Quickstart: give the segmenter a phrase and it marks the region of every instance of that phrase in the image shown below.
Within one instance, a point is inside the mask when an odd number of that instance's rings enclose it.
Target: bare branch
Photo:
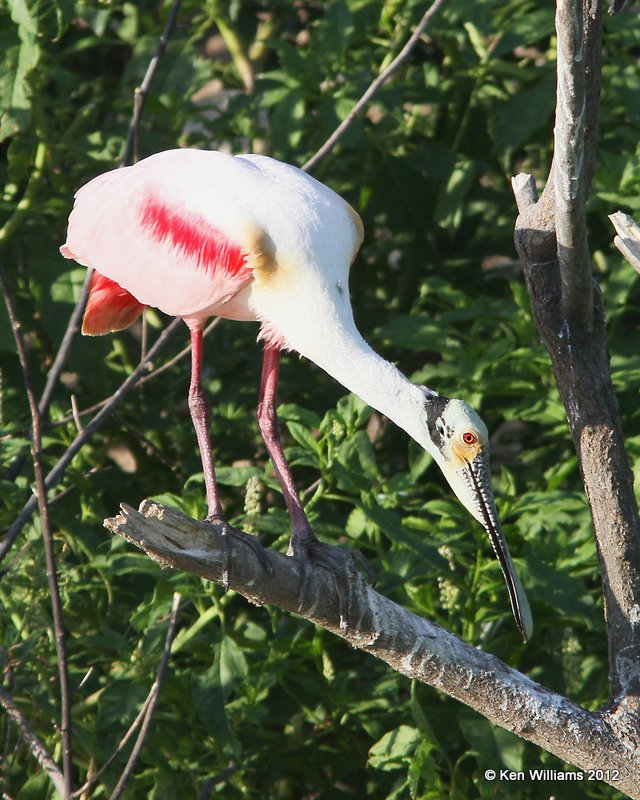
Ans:
[[[520,213],[515,228],[515,242],[520,256],[536,323],[542,341],[549,354],[579,460],[585,491],[591,512],[601,570],[609,650],[610,704],[637,713],[640,703],[640,628],[638,621],[640,605],[640,523],[633,485],[633,474],[626,455],[618,405],[612,384],[602,295],[591,275],[586,247],[585,202],[594,170],[599,100],[602,5],[600,0],[559,0],[556,20],[558,31],[558,82],[556,152],[546,188],[537,203],[523,197],[524,175],[513,181]],[[568,111],[575,119],[562,120]]]
[[[11,696],[4,688],[0,687],[0,703],[20,731],[32,754],[49,776],[56,790],[60,795],[64,797],[65,785],[65,780],[58,766],[42,742],[33,730],[27,720],[13,700]]]
[[[233,762],[230,762],[229,766],[220,772],[204,781],[199,792],[197,800],[210,800],[217,784],[227,780],[238,771],[239,765]]]
[[[48,372],[44,390],[37,408],[41,419],[45,418],[56,386],[63,368],[66,362],[74,339],[80,329],[80,320],[87,300],[92,270],[88,269],[87,273],[78,299],[69,319],[63,338],[53,363]],[[14,481],[21,471],[26,459],[25,455],[21,455],[16,458],[7,472],[7,480]]]
[[[613,784],[634,798],[640,798],[640,752],[621,737],[612,720],[582,708],[571,701],[539,685],[490,654],[473,648],[431,621],[419,618],[371,589],[354,569],[349,582],[349,625],[346,631],[340,627],[340,605],[332,573],[319,566],[308,578],[305,607],[298,613],[301,574],[296,559],[268,549],[258,558],[256,538],[237,530],[227,537],[231,551],[229,586],[255,604],[270,604],[300,615],[348,641],[351,645],[380,658],[402,674],[431,685],[479,711],[493,723],[535,743],[583,769],[603,768]],[[105,521],[105,527],[136,545],[164,567],[174,567],[222,584],[224,555],[219,526],[193,520],[176,511],[145,500],[138,512],[123,504],[121,515]],[[273,574],[264,569],[267,561]]]
[[[182,323],[181,319],[176,318],[167,326],[131,375],[121,384],[112,397],[88,424],[76,436],[73,441],[45,478],[45,485],[48,490],[55,486],[63,476],[67,468],[75,456],[93,434],[99,429],[135,386],[147,369],[148,364],[154,359]],[[0,564],[6,556],[17,537],[37,507],[37,497],[32,496],[23,507],[8,531],[0,546]]]
[[[166,670],[176,632],[178,611],[181,597],[179,593],[174,593],[169,619],[169,624],[162,656],[155,679],[143,704],[135,719],[113,752],[98,771],[91,775],[90,779],[81,787],[73,793],[72,797],[76,798],[86,793],[99,779],[108,767],[127,745],[142,721],[143,727],[118,784],[121,793],[138,757],[149,728],[150,721],[154,711]],[[111,800],[117,797],[114,790]]]
[[[592,320],[592,280],[585,219],[585,146],[586,96],[585,64],[586,58],[583,17],[583,0],[558,0],[556,12],[557,52],[557,101],[554,137],[555,216],[558,257],[561,279],[563,315],[570,331],[575,327],[590,328]]]
[[[585,492],[589,503],[600,562],[609,648],[609,662],[612,702],[638,709],[640,697],[640,670],[637,666],[640,653],[640,632],[636,621],[640,604],[640,525],[633,487],[633,476],[625,450],[617,400],[612,385],[602,296],[597,286],[593,294],[594,302],[591,330],[569,331],[563,321],[560,305],[560,276],[555,254],[553,195],[545,190],[539,201],[532,205],[524,205],[516,223],[515,242],[522,261],[534,317],[542,341],[549,354],[556,382],[566,410],[568,423],[579,459]]]
[[[393,60],[373,81],[358,101],[354,105],[345,118],[327,140],[301,168],[304,172],[311,172],[317,165],[333,148],[349,127],[360,112],[373,97],[378,90],[401,65],[407,59],[433,17],[445,0],[435,0],[432,4],[416,27],[414,32],[400,52]]]
[[[61,343],[52,365],[48,371],[46,383],[39,404],[39,412],[42,417],[46,416],[56,384],[67,360],[72,343],[80,329],[81,319],[87,300],[92,270],[88,269],[80,293],[70,317]]]
[[[70,694],[63,614],[58,582],[53,538],[49,518],[49,511],[42,459],[41,421],[19,322],[8,282],[0,264],[0,281],[15,341],[32,422],[32,457],[36,486],[36,500],[39,510],[53,620],[60,687],[61,715],[60,729],[62,744],[63,770],[63,799],[68,800],[71,794],[73,769],[71,731],[71,709]]]
[[[177,363],[190,354],[191,348],[190,343],[175,355],[167,361],[154,368],[150,368],[148,372],[140,378],[136,385],[136,388],[142,387],[148,382],[154,379],[172,367]],[[73,421],[78,428],[78,420],[101,409],[110,402],[111,398],[109,397],[81,410],[77,409],[77,414],[74,415],[73,410],[65,416],[55,421],[49,421],[46,426],[48,428],[53,428],[68,424]],[[221,322],[222,318],[214,317],[203,331],[203,339]]]
[[[535,181],[531,175],[526,173],[522,173],[513,177],[511,181],[512,188],[518,209],[521,214],[527,209],[535,205],[539,199],[535,185]]]
[[[137,160],[137,143],[138,129],[144,104],[152,81],[154,77],[174,26],[181,0],[174,0],[172,5],[163,31],[160,37],[154,54],[148,66],[142,82],[135,90],[134,97],[134,110],[128,131],[120,166],[129,164],[132,159]]]
[[[616,229],[617,235],[614,239],[614,244],[623,255],[638,273],[640,273],[640,227],[630,216],[619,211],[609,216],[609,218]]]
[[[155,691],[155,680],[148,694],[133,722],[112,753],[98,770],[89,777],[81,787],[73,792],[72,798],[80,797],[85,794],[88,790],[94,786],[110,765],[126,747],[132,738],[135,732],[145,717],[147,710]]]
[[[93,269],[88,268],[78,299],[71,314],[57,354],[48,372],[44,390],[38,406],[41,418],[45,418],[57,383],[68,358],[73,342],[80,329],[80,321],[87,301]],[[141,85],[136,88],[134,96],[134,109],[130,123],[123,153],[119,166],[124,166],[129,163],[133,148],[137,149],[137,133],[143,106],[150,86],[174,26],[181,0],[174,0],[154,54],[149,64]],[[33,172],[23,200],[19,203],[13,216],[0,232],[0,245],[14,230],[21,221],[33,198],[41,181],[46,155],[46,147],[42,142],[38,148]],[[15,480],[25,462],[25,456],[18,456],[7,473],[8,480]],[[5,555],[0,548],[0,563]]]
[[[139,734],[129,759],[117,784],[109,799],[116,800],[120,797],[134,769],[150,727],[151,721],[157,702],[160,690],[167,668],[171,652],[171,646],[174,639],[177,627],[177,619],[181,597],[177,591],[174,595],[171,608],[169,626],[166,637],[163,654],[153,686],[151,699],[147,707]]]

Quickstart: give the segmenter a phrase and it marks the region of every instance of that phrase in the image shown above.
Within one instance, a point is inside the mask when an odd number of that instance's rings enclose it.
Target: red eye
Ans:
[[[462,441],[467,445],[474,445],[478,442],[478,438],[476,434],[471,431],[467,431],[462,434]]]

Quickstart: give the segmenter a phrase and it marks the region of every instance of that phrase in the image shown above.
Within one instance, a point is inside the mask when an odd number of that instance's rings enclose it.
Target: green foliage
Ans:
[[[518,170],[544,176],[549,163],[554,103],[553,4],[522,0],[466,0],[445,5],[414,54],[315,172],[362,212],[367,237],[351,274],[355,319],[370,342],[414,379],[475,404],[491,429],[496,493],[506,533],[532,601],[537,633],[524,648],[511,618],[503,581],[483,533],[451,495],[428,456],[313,366],[285,357],[280,389],[287,450],[318,536],[362,550],[374,567],[382,591],[591,709],[607,698],[607,661],[597,560],[576,460],[546,357],[537,339],[512,242],[515,211],[508,180]],[[52,512],[70,658],[76,774],[79,783],[111,754],[148,693],[161,657],[172,593],[183,593],[179,630],[155,719],[126,798],[196,797],[205,780],[219,776],[214,795],[226,798],[405,798],[540,797],[540,787],[486,782],[483,769],[557,767],[559,762],[424,686],[416,686],[321,630],[273,609],[258,608],[190,576],[163,572],[123,542],[109,539],[101,523],[125,503],[155,495],[197,517],[204,512],[199,462],[186,404],[188,366],[184,359],[137,390],[78,455],[57,490]],[[90,0],[5,0],[0,3],[0,258],[12,284],[38,395],[64,333],[84,272],[57,255],[74,190],[92,176],[116,165],[124,145],[134,94],[158,41],[169,3]],[[425,8],[418,0],[329,0],[301,3],[185,1],[147,102],[139,131],[140,156],[175,146],[259,150],[299,165],[320,146],[379,71],[398,52]],[[638,207],[640,77],[628,56],[638,34],[622,15],[606,22],[602,149],[590,209],[591,244],[608,304],[614,372],[626,431],[635,431],[640,364],[637,354],[638,288],[634,275],[613,251],[606,213]],[[286,548],[289,522],[253,418],[260,369],[255,327],[223,322],[208,338],[206,382],[213,404],[212,429],[225,503],[231,521],[251,528],[273,547]],[[52,626],[38,520],[34,517],[9,555],[0,582],[0,651],[7,687],[47,747],[59,757],[59,707]],[[139,360],[141,331],[137,328],[116,336],[75,341],[45,429],[45,467],[49,469],[75,436],[70,397],[83,410],[111,395]],[[25,449],[30,422],[13,338],[3,310],[0,314],[0,527],[9,527],[32,491],[29,461],[13,481],[7,471]],[[13,725],[2,732],[6,792],[19,799],[51,797],[51,791]],[[103,774],[92,797],[108,797],[125,762],[122,755]],[[585,797],[613,797],[605,786],[581,786]],[[252,67],[253,93],[246,93],[242,56]],[[630,455],[638,463],[640,439],[629,438]],[[149,335],[164,322],[149,314]],[[576,797],[553,785],[554,797]]]

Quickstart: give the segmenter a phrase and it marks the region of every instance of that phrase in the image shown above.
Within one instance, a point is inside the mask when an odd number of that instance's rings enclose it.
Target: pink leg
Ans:
[[[280,439],[279,424],[275,408],[280,353],[278,349],[267,344],[264,349],[264,354],[257,419],[258,424],[282,490],[292,524],[292,534],[289,550],[290,555],[296,551],[297,545],[317,541],[304,512],[292,474],[284,453]]]
[[[213,456],[209,431],[210,414],[207,400],[202,390],[202,369],[203,325],[189,325],[190,330],[192,355],[191,376],[188,399],[190,411],[200,451],[203,468],[208,508],[207,520],[221,525],[220,531],[223,554],[222,565],[222,584],[226,592],[229,586],[232,550],[229,541],[230,536],[238,537],[253,550],[267,573],[272,574],[272,568],[268,557],[258,539],[233,529],[225,520],[217,488]]]
[[[288,554],[298,557],[302,572],[299,596],[299,609],[301,610],[306,600],[313,564],[318,563],[333,572],[340,606],[340,628],[347,630],[349,622],[349,585],[355,561],[373,578],[371,571],[360,553],[322,544],[313,533],[303,508],[279,438],[279,425],[275,410],[276,392],[279,362],[279,350],[267,344],[264,350],[264,355],[257,420],[282,490],[292,523],[292,532]]]
[[[203,468],[208,508],[208,519],[223,519],[223,514],[222,506],[219,499],[216,482],[213,456],[209,431],[210,412],[207,400],[203,393],[201,380],[202,372],[202,325],[190,328],[192,365],[191,366],[191,378],[188,398],[190,411],[200,451]]]

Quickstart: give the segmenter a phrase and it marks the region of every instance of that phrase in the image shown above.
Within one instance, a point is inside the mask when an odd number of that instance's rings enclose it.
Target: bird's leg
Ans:
[[[207,519],[211,521],[223,521],[223,511],[217,488],[213,455],[209,431],[210,415],[209,405],[202,389],[202,361],[203,335],[202,324],[190,327],[191,347],[191,377],[188,398],[189,408],[200,452],[203,469],[208,510]]]
[[[279,363],[279,349],[266,344],[264,353],[259,402],[256,415],[259,427],[283,493],[292,524],[292,534],[289,546],[288,555],[296,553],[298,547],[317,540],[311,528],[305,513],[288,463],[284,454],[280,438],[280,428],[275,408]]]
[[[289,465],[284,454],[280,438],[279,422],[275,412],[280,349],[267,344],[264,349],[263,366],[257,415],[258,424],[283,493],[292,524],[292,532],[287,555],[294,555],[299,558],[302,570],[302,577],[299,598],[299,610],[303,606],[310,576],[310,568],[314,560],[334,573],[339,600],[341,627],[346,628],[348,624],[348,576],[353,567],[354,555],[367,571],[371,572],[360,553],[335,547],[321,543],[314,534],[303,508]]]
[[[202,363],[203,333],[202,324],[190,325],[191,349],[191,377],[188,398],[189,408],[200,452],[204,476],[207,503],[208,507],[207,521],[221,525],[223,560],[222,584],[225,591],[228,589],[231,560],[231,549],[228,536],[233,535],[234,530],[225,519],[217,487],[213,454],[209,432],[210,412],[208,401],[202,389]],[[262,546],[258,540],[252,541],[254,537],[243,536],[241,540],[250,545],[267,572],[271,572],[272,568]]]

